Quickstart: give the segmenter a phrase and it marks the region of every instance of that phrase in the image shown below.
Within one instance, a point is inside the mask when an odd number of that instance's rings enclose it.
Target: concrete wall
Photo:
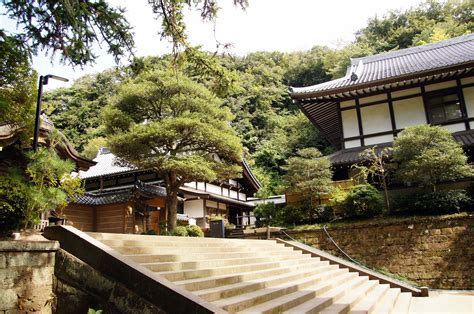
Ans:
[[[328,229],[331,236],[340,247],[350,256],[371,266],[380,269],[402,276],[414,282],[420,286],[442,289],[474,289],[474,216],[461,218],[445,219],[424,219],[415,217],[411,222],[347,226]],[[341,254],[329,240],[323,230],[288,232],[291,236],[317,248],[342,257]]]
[[[55,300],[53,292],[53,277],[55,262],[55,253],[59,248],[59,244],[55,241],[0,241],[0,313],[52,313],[52,305]]]

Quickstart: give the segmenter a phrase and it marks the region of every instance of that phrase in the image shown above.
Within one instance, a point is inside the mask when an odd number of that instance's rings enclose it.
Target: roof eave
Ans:
[[[326,90],[318,92],[300,93],[296,93],[290,88],[290,97],[296,100],[314,99],[318,99],[327,96],[336,96],[339,94],[346,93],[351,91],[375,87],[381,85],[385,85],[402,81],[410,80],[453,71],[474,67],[474,61],[470,61],[468,62],[462,63],[452,66],[445,67],[439,68],[432,70],[424,71],[413,73],[406,75],[401,75],[379,80],[369,82],[360,84],[356,84],[340,88]]]

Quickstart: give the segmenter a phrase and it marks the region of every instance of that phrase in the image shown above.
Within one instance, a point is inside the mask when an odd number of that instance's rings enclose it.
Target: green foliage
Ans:
[[[150,229],[145,232],[142,234],[149,235],[158,235],[158,234],[154,229]]]
[[[62,61],[74,65],[82,66],[93,62],[97,58],[92,51],[95,44],[105,42],[108,47],[108,51],[118,62],[121,57],[127,53],[131,53],[134,45],[130,26],[124,16],[124,10],[111,7],[105,0],[92,1],[88,0],[78,1],[29,1],[11,0],[2,2],[8,17],[16,21],[20,31],[14,36],[25,45],[18,47],[24,55],[37,54],[38,50],[50,51],[52,55],[59,53]]]
[[[18,229],[25,218],[24,209],[28,207],[27,189],[22,178],[17,174],[11,174],[13,175],[0,177],[0,234],[6,234],[10,231]]]
[[[472,176],[472,169],[467,163],[467,158],[460,144],[455,141],[449,131],[439,126],[421,125],[407,128],[401,132],[394,142],[393,149],[393,160],[399,163],[399,167],[396,173],[397,178],[407,184],[413,183],[422,186],[430,187],[435,191],[437,182],[450,181],[466,177]]]
[[[278,222],[278,209],[275,205],[274,203],[268,202],[270,203],[266,203],[258,204],[254,210],[254,214],[259,221],[265,226],[269,226]]]
[[[286,192],[293,192],[300,193],[311,202],[312,198],[321,196],[321,195],[330,193],[332,190],[332,175],[331,166],[329,160],[323,156],[316,148],[307,148],[297,151],[298,157],[291,157],[288,161],[287,172],[283,178],[283,185]]]
[[[44,211],[49,210],[55,210],[60,214],[62,209],[66,206],[68,202],[81,195],[83,191],[80,179],[69,175],[75,166],[72,162],[62,160],[51,147],[50,149],[41,148],[36,152],[31,152],[27,153],[27,157],[28,163],[24,174],[19,170],[12,171],[8,177],[2,177],[0,181],[0,193],[1,197],[0,206],[0,214],[4,223],[11,228],[15,228],[21,225],[25,227],[36,222]]]
[[[428,193],[424,192],[405,196],[399,196],[395,201],[393,213],[412,214],[448,214],[458,212],[462,209],[465,209],[471,201],[471,199],[464,190],[453,190],[449,191],[439,191]]]
[[[345,216],[353,218],[368,218],[376,216],[382,213],[384,207],[383,198],[382,194],[374,187],[368,184],[364,184],[360,185],[357,185],[351,188],[348,193],[346,198],[343,204],[343,208],[345,212]]]
[[[89,308],[87,314],[102,314],[103,312],[103,310],[95,310],[91,308]]]
[[[119,85],[127,77],[116,69],[110,69],[95,75],[87,75],[75,81],[73,85],[69,88],[60,88],[44,94],[43,99],[43,107],[57,128],[61,130],[64,134],[74,145],[76,149],[81,153],[88,144],[88,149],[87,153],[88,157],[95,157],[98,151],[92,152],[93,148],[97,147],[101,140],[94,140],[97,138],[104,137],[105,134],[101,119],[103,108],[108,105],[111,98],[117,93]]]
[[[186,227],[184,226],[177,226],[171,231],[171,235],[174,236],[178,236],[187,237],[188,235],[188,231]]]
[[[75,166],[73,162],[62,160],[52,148],[47,149],[41,148],[36,152],[30,152],[26,155],[30,161],[26,169],[26,173],[28,177],[28,189],[27,193],[28,197],[28,206],[23,210],[25,217],[25,227],[30,223],[38,219],[39,215],[46,210],[55,210],[59,212],[67,205],[68,201],[74,200],[83,193],[82,184],[80,178],[71,176],[70,173],[74,170]]]
[[[196,225],[188,225],[187,227],[186,225],[186,230],[189,237],[204,237],[204,233],[200,227]]]
[[[375,53],[396,49],[401,49],[426,43],[458,36],[474,32],[474,22],[472,18],[472,1],[468,0],[460,1],[442,1],[429,0],[416,7],[411,8],[403,12],[397,10],[391,11],[381,18],[377,17],[370,19],[367,26],[358,32],[356,43],[369,46],[373,48]]]
[[[205,181],[210,182],[240,176],[241,170],[239,164],[242,160],[243,150],[239,139],[228,123],[232,118],[230,111],[220,107],[220,100],[202,85],[195,82],[181,73],[169,71],[154,70],[141,73],[121,87],[113,104],[105,114],[105,127],[109,133],[108,142],[111,149],[123,162],[145,169],[152,169],[163,176],[167,191],[168,229],[173,230],[176,225],[177,192],[180,186],[187,182],[196,181]]]

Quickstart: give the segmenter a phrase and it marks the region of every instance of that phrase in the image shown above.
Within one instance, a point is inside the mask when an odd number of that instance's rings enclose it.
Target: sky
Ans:
[[[278,51],[287,52],[310,49],[316,45],[324,45],[332,47],[339,47],[354,40],[356,31],[366,25],[368,19],[376,15],[382,16],[391,9],[406,9],[419,4],[422,0],[329,0],[249,0],[249,7],[244,11],[234,6],[232,0],[219,0],[220,9],[215,28],[212,23],[202,24],[198,12],[187,12],[186,17],[189,37],[192,45],[202,45],[205,50],[216,51],[216,40],[222,43],[232,43],[231,54],[242,55],[256,51]],[[155,19],[147,0],[110,0],[111,5],[123,7],[127,10],[125,14],[133,29],[136,46],[135,51],[136,56],[162,55],[171,51],[171,46],[167,42],[160,40],[158,33],[160,22]],[[69,83],[51,81],[44,89],[49,90],[59,87],[71,85],[74,80],[86,74],[96,73],[115,65],[113,57],[107,54],[106,48],[97,46],[95,52],[99,57],[94,65],[82,68],[59,64],[59,58],[52,59],[42,53],[33,58],[33,66],[41,75],[54,74],[70,79]],[[7,20],[5,16],[0,16],[0,25],[12,31],[15,27],[15,23]]]

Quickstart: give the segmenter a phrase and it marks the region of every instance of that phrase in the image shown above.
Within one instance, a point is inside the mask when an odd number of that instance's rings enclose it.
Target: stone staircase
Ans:
[[[87,234],[129,259],[145,267],[162,278],[225,311],[233,313],[395,313],[408,313],[412,296],[411,292],[402,292],[400,288],[394,288],[356,272],[302,252],[275,241],[256,240],[172,237],[137,235],[94,233]]]

